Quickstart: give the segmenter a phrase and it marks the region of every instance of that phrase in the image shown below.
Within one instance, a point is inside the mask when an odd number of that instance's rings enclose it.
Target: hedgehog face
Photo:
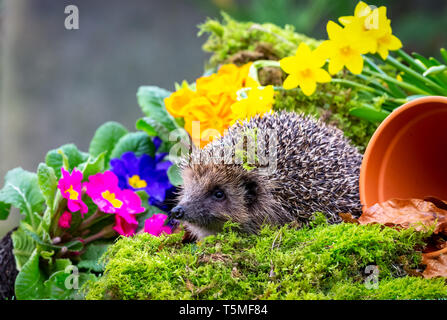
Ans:
[[[250,179],[249,174],[241,168],[224,165],[219,166],[215,165],[210,166],[204,165],[199,166],[193,166],[185,168],[182,173],[184,183],[182,193],[178,204],[172,211],[173,216],[184,222],[189,229],[200,237],[221,231],[223,225],[228,219],[242,224],[247,222],[249,218],[250,204],[256,196],[256,183]]]

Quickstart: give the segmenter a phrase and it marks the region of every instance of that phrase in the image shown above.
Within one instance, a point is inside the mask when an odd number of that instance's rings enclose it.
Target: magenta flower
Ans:
[[[58,223],[59,227],[66,229],[70,228],[72,219],[72,215],[71,212],[67,211],[65,211],[60,217]]]
[[[82,200],[82,182],[83,176],[82,172],[74,168],[71,174],[63,168],[61,168],[62,178],[59,180],[58,187],[63,197],[67,200],[67,204],[68,208],[71,212],[75,212],[79,211],[84,218],[84,214],[88,212],[88,208],[86,204]]]
[[[112,228],[121,235],[126,236],[130,236],[134,235],[138,225],[138,223],[134,215],[130,216],[134,219],[128,219],[124,218],[118,214],[117,215],[116,213],[115,218],[116,225]]]
[[[161,214],[155,214],[150,218],[145,220],[144,232],[151,234],[158,237],[159,236],[163,233],[168,234],[172,234],[172,230],[170,226],[165,225],[165,222],[168,217],[164,214],[159,213]]]
[[[106,213],[114,213],[118,214],[124,218],[129,222],[132,221],[132,215],[144,212],[146,210],[141,205],[141,199],[136,193],[130,190],[121,190],[118,186],[118,179],[114,173],[110,171],[106,171],[103,173],[99,173],[89,177],[89,182],[84,183],[87,189],[87,193],[100,210]]]

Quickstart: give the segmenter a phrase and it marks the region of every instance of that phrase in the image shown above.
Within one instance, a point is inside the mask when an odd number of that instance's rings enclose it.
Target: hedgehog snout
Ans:
[[[179,220],[183,218],[185,214],[185,210],[184,209],[181,205],[178,205],[172,209],[171,212],[174,219],[178,219]]]

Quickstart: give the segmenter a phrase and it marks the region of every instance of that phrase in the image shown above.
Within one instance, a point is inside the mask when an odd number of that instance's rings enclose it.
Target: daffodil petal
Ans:
[[[377,51],[383,60],[387,60],[386,59],[388,55],[389,51],[385,46],[379,46]]]
[[[283,87],[286,89],[292,89],[297,87],[299,82],[297,77],[294,75],[289,75],[286,79],[283,84]]]
[[[396,36],[392,35],[390,37],[390,42],[388,48],[390,50],[397,50],[401,48],[402,46],[402,42]]]
[[[346,66],[348,70],[352,72],[354,74],[359,74],[362,72],[363,66],[363,58],[361,55],[357,55],[357,56],[352,57],[349,62],[347,62]]]
[[[371,13],[371,9],[365,2],[361,1],[356,5],[356,7],[354,12],[354,16],[357,17],[362,17],[366,16]]]
[[[315,72],[315,78],[317,82],[322,83],[330,82],[331,81],[331,77],[327,71],[323,69],[317,69]]]
[[[316,88],[316,82],[312,80],[308,79],[309,80],[303,81],[300,84],[300,86],[303,92],[306,96],[310,96],[311,94],[315,92]]]
[[[338,37],[338,36],[343,29],[341,26],[334,22],[330,20],[331,21],[328,21],[326,29],[327,29],[328,36],[331,40]]]
[[[338,21],[343,25],[345,26],[351,23],[355,20],[355,17],[353,16],[341,16],[343,17],[339,17]]]
[[[311,51],[309,47],[305,42],[301,42],[298,47],[297,51],[296,52],[296,57],[300,60],[308,60],[308,59],[311,55]]]
[[[296,72],[298,62],[296,57],[294,56],[290,57],[288,57],[284,58],[279,61],[280,63],[281,68],[287,73],[290,74]]]
[[[335,56],[330,59],[328,69],[330,74],[335,74],[342,70],[344,64],[341,59],[337,56]]]

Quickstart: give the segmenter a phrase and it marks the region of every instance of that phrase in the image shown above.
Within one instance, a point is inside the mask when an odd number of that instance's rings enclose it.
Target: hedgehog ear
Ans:
[[[254,203],[257,200],[258,186],[257,182],[252,180],[245,180],[244,182],[244,186],[246,190],[246,198],[248,202],[250,205]]]

